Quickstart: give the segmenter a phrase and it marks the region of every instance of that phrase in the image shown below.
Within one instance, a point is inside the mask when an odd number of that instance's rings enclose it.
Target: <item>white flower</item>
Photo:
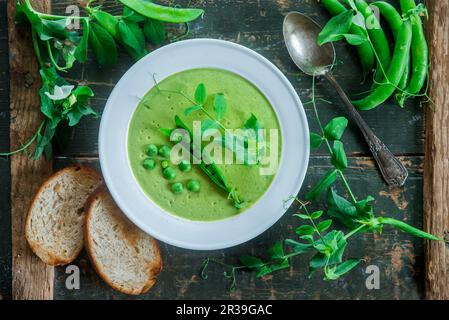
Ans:
[[[48,98],[55,101],[58,100],[66,99],[71,93],[74,88],[74,86],[72,85],[65,85],[60,87],[56,85],[54,88],[54,93],[52,94],[48,93],[50,92],[45,92]]]

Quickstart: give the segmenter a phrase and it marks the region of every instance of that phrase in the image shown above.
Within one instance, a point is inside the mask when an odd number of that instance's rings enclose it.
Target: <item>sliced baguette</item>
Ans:
[[[61,170],[57,172],[44,182],[35,195],[28,211],[25,228],[25,236],[33,252],[48,265],[64,265],[73,261],[78,255],[83,247],[84,203],[89,196],[101,183],[101,176],[97,171],[91,168],[79,166],[73,166]]]
[[[97,272],[106,283],[116,290],[126,294],[138,295],[147,292],[154,284],[162,268],[162,261],[157,241],[142,231],[126,218],[114,202],[110,195],[104,188],[100,188],[90,197],[86,206],[87,211],[84,230],[85,246],[92,263]]]

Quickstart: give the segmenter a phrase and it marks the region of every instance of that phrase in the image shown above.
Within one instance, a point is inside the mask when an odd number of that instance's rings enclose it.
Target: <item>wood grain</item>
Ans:
[[[43,159],[35,161],[25,154],[19,154],[12,157],[11,162],[11,195],[12,253],[13,257],[12,266],[12,282],[13,299],[53,299],[54,268],[47,266],[33,254],[27,244],[24,234],[24,222],[31,199],[39,186],[50,174],[52,170],[52,163]],[[38,64],[35,58],[31,39],[30,28],[25,25],[16,25],[14,21],[15,4],[17,0],[9,0],[7,4],[9,35],[10,75],[10,139],[11,149],[16,149],[34,134],[42,120],[40,110],[39,96],[38,92],[41,84],[39,79]],[[43,12],[50,12],[50,0],[36,0],[31,2],[35,8]]]
[[[449,228],[449,208],[448,204],[449,194],[449,168],[448,164],[449,154],[449,108],[449,18],[449,2],[436,0],[427,1],[430,18],[427,24],[427,32],[430,48],[430,96],[435,106],[428,106],[426,114],[426,132],[424,178],[424,223],[426,231],[438,235],[447,235]],[[427,299],[449,299],[449,248],[443,243],[430,242],[426,244],[426,276],[425,283]]]

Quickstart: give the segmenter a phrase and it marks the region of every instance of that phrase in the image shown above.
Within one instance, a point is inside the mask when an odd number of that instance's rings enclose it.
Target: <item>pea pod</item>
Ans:
[[[223,190],[228,194],[228,198],[232,200],[236,208],[240,209],[246,204],[239,197],[232,185],[230,185],[223,173],[216,164],[209,159],[200,159],[199,167],[210,179],[214,184]],[[195,147],[193,143],[193,133],[187,125],[183,122],[179,116],[175,116],[175,123],[177,128],[186,130],[191,138],[190,146],[187,147],[193,157],[196,157],[194,151]]]
[[[386,218],[380,217],[382,218],[378,218],[379,223],[386,225],[384,224],[390,225],[404,232],[411,234],[411,235],[425,239],[436,241],[445,241],[442,239],[437,237],[418,229],[407,224],[401,221],[391,218]]]
[[[382,68],[386,72],[390,64],[391,58],[391,53],[388,42],[387,38],[378,21],[373,11],[366,2],[365,0],[356,0],[355,3],[357,8],[362,14],[367,22],[367,30],[375,51],[377,54],[378,61],[377,70],[375,77],[375,80],[378,84],[384,80],[384,73],[382,72]]]
[[[364,77],[365,78],[372,71],[374,63],[374,54],[371,47],[368,42],[360,45],[356,46],[360,60]],[[335,16],[347,10],[344,5],[343,5],[337,0],[320,0],[326,9],[331,15]],[[354,24],[353,23],[349,31],[350,33],[355,35],[364,36],[364,32],[362,28]]]
[[[427,77],[428,71],[429,55],[427,43],[421,19],[416,13],[410,17],[412,28],[413,33],[411,50],[412,60],[412,73],[410,81],[404,93],[398,95],[397,98],[399,104],[403,106],[407,98],[420,92],[424,86]],[[400,3],[403,14],[406,14],[408,11],[416,8],[415,0],[400,0]]]
[[[406,21],[402,25],[398,34],[392,61],[386,73],[389,82],[378,86],[371,94],[364,98],[353,102],[356,107],[362,110],[369,110],[378,106],[387,100],[394,92],[403,74],[410,49],[412,36],[412,30],[410,22]]]
[[[377,7],[381,15],[386,21],[390,27],[393,34],[395,41],[399,30],[403,22],[401,15],[397,11],[394,6],[384,1],[379,1],[372,4]],[[410,71],[410,56],[407,60],[405,70],[403,75],[398,85],[399,89],[405,89],[408,83]]]
[[[183,23],[192,21],[196,19],[204,14],[204,10],[200,9],[186,9],[180,8],[170,7],[159,5],[149,1],[135,0],[119,0],[122,4],[128,7],[143,16],[153,19],[166,22],[175,23]]]

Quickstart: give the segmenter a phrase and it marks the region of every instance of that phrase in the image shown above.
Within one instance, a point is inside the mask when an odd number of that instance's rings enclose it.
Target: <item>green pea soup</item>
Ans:
[[[159,129],[164,128],[174,128],[174,116],[179,115],[187,125],[192,127],[192,122],[209,119],[201,110],[186,116],[183,111],[193,104],[183,96],[174,92],[181,92],[193,100],[196,87],[201,83],[205,85],[208,96],[205,109],[213,115],[213,93],[224,93],[227,103],[227,111],[221,123],[228,129],[242,128],[245,121],[253,114],[268,132],[272,129],[276,129],[278,133],[277,145],[279,158],[281,153],[281,131],[275,112],[267,99],[257,87],[237,74],[220,69],[203,68],[187,70],[174,74],[160,82],[158,86],[162,91],[154,87],[145,95],[134,112],[129,126],[128,139],[128,155],[131,168],[135,178],[143,191],[150,199],[168,213],[190,220],[199,221],[213,221],[228,218],[241,213],[257,202],[268,189],[275,175],[261,175],[259,165],[231,164],[218,164],[230,185],[234,187],[240,198],[245,201],[245,208],[237,209],[224,191],[215,185],[197,165],[193,164],[191,170],[184,172],[177,166],[170,164],[176,171],[176,178],[170,182],[164,177],[160,157],[154,157],[157,167],[148,171],[143,165],[144,160],[148,158],[146,151],[149,144],[173,146],[173,144]],[[197,192],[191,192],[185,187],[191,179],[199,182],[201,189]],[[173,183],[183,183],[183,190],[174,194],[172,187]]]

